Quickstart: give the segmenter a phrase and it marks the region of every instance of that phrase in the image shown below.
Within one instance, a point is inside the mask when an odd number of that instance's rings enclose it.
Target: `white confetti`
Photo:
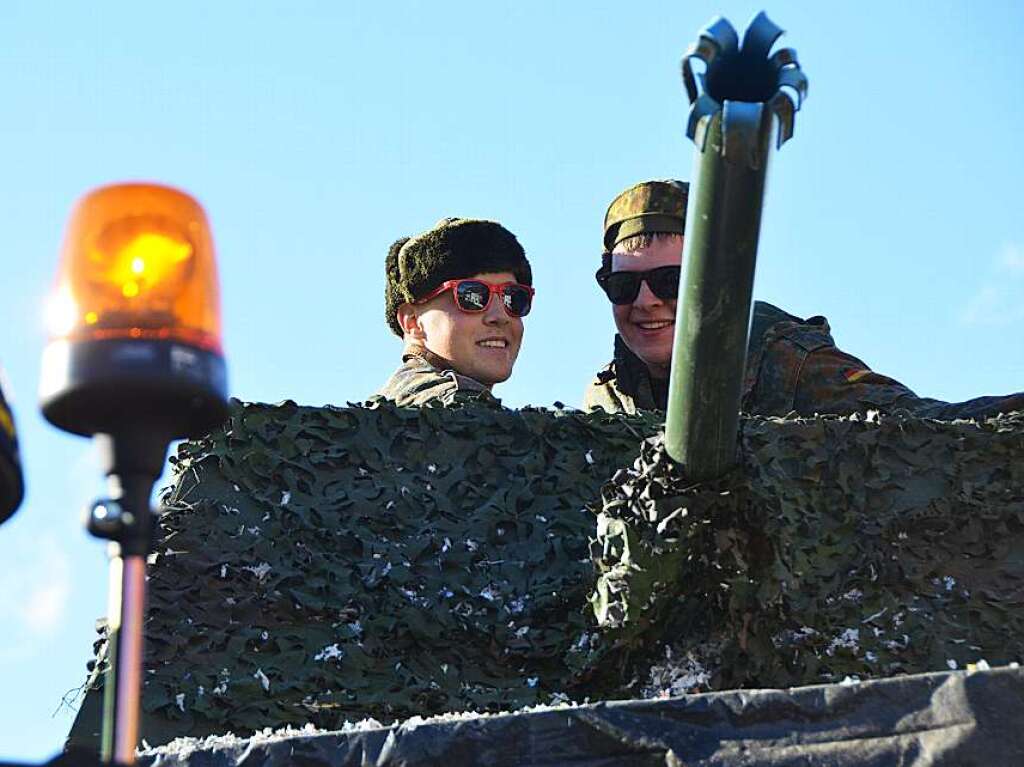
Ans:
[[[253,675],[260,683],[265,692],[269,692],[270,686],[270,680],[262,670],[259,667]]]
[[[344,656],[344,652],[336,643],[327,646],[320,650],[314,657],[314,661],[324,661],[343,658]]]
[[[831,656],[840,648],[855,650],[858,648],[859,640],[859,629],[847,628],[839,636],[832,639],[829,645],[826,649],[826,653]]]
[[[272,569],[269,563],[265,562],[262,562],[254,566],[245,566],[241,568],[254,574],[261,581],[270,573]]]

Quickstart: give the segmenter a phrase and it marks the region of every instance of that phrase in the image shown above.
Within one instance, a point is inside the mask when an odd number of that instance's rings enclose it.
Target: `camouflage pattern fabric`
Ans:
[[[800,370],[793,393],[792,403],[787,400],[774,402],[771,411],[763,403],[757,412],[786,412],[786,408],[801,414],[864,412],[870,410],[885,412],[904,410],[919,417],[942,420],[977,419],[1024,409],[1024,392],[1001,396],[986,396],[955,403],[917,396],[912,390],[895,380],[872,371],[864,362],[832,345],[820,347],[811,352],[794,340],[791,344],[780,344],[776,353],[785,352],[788,358],[762,366],[759,384],[766,393],[783,391],[776,384],[798,365]],[[759,401],[755,392],[754,401]]]
[[[600,409],[610,413],[620,413],[635,414],[641,410],[666,410],[666,400],[658,398],[654,390],[654,382],[643,362],[628,349],[620,335],[616,334],[614,340],[614,354],[613,361],[600,371],[584,392],[583,408],[588,411]]]
[[[432,355],[424,348],[403,355],[403,363],[374,397],[394,402],[398,406],[421,406],[431,402],[449,405],[459,400],[474,400],[499,404],[498,400],[492,396],[488,387],[472,378],[457,373],[436,355]]]
[[[175,737],[310,723],[326,729],[369,716],[385,721],[455,710],[507,710],[568,695],[577,700],[637,697],[665,659],[666,639],[687,673],[671,689],[780,686],[943,669],[983,658],[994,664],[1018,660],[1024,650],[1024,413],[976,422],[947,423],[910,418],[741,419],[741,469],[717,482],[695,486],[681,478],[655,436],[661,418],[653,411],[634,416],[473,406],[402,408],[382,400],[367,407],[315,408],[235,404],[224,428],[203,441],[181,444],[150,576],[143,735],[153,745]],[[95,742],[100,678],[95,678],[70,742],[83,745]]]
[[[584,394],[584,410],[602,409],[608,412],[636,413],[640,410],[665,410],[667,402],[667,381],[659,382],[652,379],[647,367],[626,345],[617,333],[614,340],[613,362],[599,372]],[[746,402],[755,383],[765,344],[778,337],[772,331],[801,324],[801,320],[768,303],[756,301],[753,308],[747,354],[747,363],[743,391]],[[822,318],[812,318],[811,323]]]
[[[683,233],[684,229],[689,186],[686,182],[667,180],[642,182],[624,191],[611,202],[605,214],[603,240],[606,251],[611,251],[617,243],[626,238],[641,233]]]
[[[658,659],[651,637],[673,637],[674,655],[699,670],[688,683],[695,688],[780,687],[964,667],[981,659],[998,666],[1024,659],[1024,429],[1024,412],[982,421],[946,423],[909,417],[787,419],[743,418],[741,439],[742,467],[718,481],[696,486],[683,480],[667,457],[660,438],[647,441],[633,469],[621,471],[605,488],[593,554],[599,576],[592,602],[608,642],[621,654],[610,666],[623,676]]]
[[[657,430],[657,418],[480,406],[401,408],[382,400],[367,407],[319,408],[234,404],[226,426],[204,441],[182,444],[175,460],[177,480],[160,521],[160,539],[150,571],[143,735],[153,745],[177,736],[235,732],[310,722],[328,730],[370,716],[382,721],[448,711],[509,709],[546,702],[571,690],[575,669],[565,658],[594,624],[585,605],[594,582],[586,544],[594,529],[594,512],[585,508],[614,470],[635,460],[641,440]],[[99,726],[100,677],[96,677],[71,736],[72,745],[93,745]]]
[[[836,348],[827,320],[819,316],[802,321],[765,302],[755,302],[741,405],[742,412],[760,415],[784,415],[847,414],[874,410],[887,413],[902,409],[919,417],[949,420],[960,418],[982,418],[1005,412],[1024,409],[1024,393],[992,397],[982,397],[958,403],[920,397],[898,381],[874,372],[861,360]],[[639,409],[666,409],[667,389],[658,397],[645,365],[616,337],[616,352],[614,361],[598,374],[584,394],[585,409],[601,408],[609,412],[635,412]]]
[[[669,699],[552,707],[504,716],[413,721],[388,727],[329,733],[293,730],[291,734],[192,741],[149,750],[140,755],[139,767],[424,767],[478,765],[489,767],[614,767],[894,767],[1000,767],[1024,764],[1024,697],[1024,669],[999,668],[902,676],[890,679],[792,689],[743,690],[680,696]]]

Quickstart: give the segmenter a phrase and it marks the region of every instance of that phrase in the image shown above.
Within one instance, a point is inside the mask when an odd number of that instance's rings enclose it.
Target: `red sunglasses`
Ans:
[[[446,281],[433,291],[416,302],[418,304],[426,302],[450,289],[453,293],[455,304],[462,312],[477,313],[487,310],[492,295],[500,295],[503,309],[510,317],[524,318],[530,311],[535,290],[530,286],[514,282],[494,284],[477,279],[460,279]]]

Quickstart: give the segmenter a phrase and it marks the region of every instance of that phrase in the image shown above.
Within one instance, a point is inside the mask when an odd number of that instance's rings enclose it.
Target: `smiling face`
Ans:
[[[617,329],[624,342],[647,366],[654,378],[668,378],[671,361],[677,301],[657,298],[644,280],[635,300],[631,304],[613,305],[613,314]],[[655,237],[649,244],[630,253],[613,251],[611,261],[612,271],[644,271],[663,266],[681,264],[683,244],[682,236]]]
[[[523,318],[512,317],[507,314],[499,297],[492,295],[485,311],[468,313],[457,308],[451,289],[422,304],[403,304],[398,310],[398,318],[407,340],[421,344],[430,351],[448,360],[456,372],[474,379],[488,386],[508,380],[519,352],[524,330]],[[518,281],[511,272],[473,274],[470,278],[493,284]]]

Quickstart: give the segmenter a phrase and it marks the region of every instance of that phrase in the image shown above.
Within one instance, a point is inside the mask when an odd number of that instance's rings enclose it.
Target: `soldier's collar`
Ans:
[[[645,363],[629,349],[620,335],[616,334],[614,340],[614,358],[616,366],[616,376],[619,380],[620,386],[624,392],[635,398],[645,383],[648,390],[652,389],[650,372]]]
[[[423,345],[414,343],[408,343],[403,352],[402,359],[403,363],[415,359],[419,359],[423,361],[440,372],[454,370],[452,363],[444,357],[433,352]]]

